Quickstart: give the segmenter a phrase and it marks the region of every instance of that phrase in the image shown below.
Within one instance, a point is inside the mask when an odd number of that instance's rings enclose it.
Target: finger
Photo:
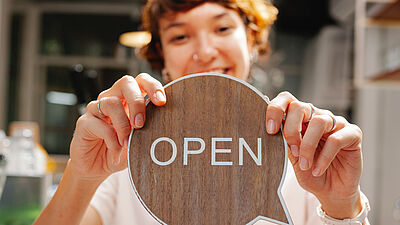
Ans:
[[[107,123],[111,124],[111,121],[109,117],[104,114],[101,110],[102,106],[101,107],[101,102],[98,100],[94,101],[92,101],[87,104],[86,108],[86,112],[91,115],[99,119],[101,119],[105,121]]]
[[[84,115],[79,118],[77,122],[77,127],[80,127],[85,132],[89,133],[89,136],[94,137],[94,139],[102,139],[106,145],[107,149],[106,155],[107,159],[107,163],[110,163],[115,165],[119,163],[119,157],[121,153],[121,146],[118,141],[117,135],[113,127],[109,124],[102,120],[92,116]],[[86,134],[82,136],[87,136]]]
[[[114,84],[111,88],[103,92],[99,95],[98,99],[105,97],[116,96],[121,99],[125,99],[127,105],[129,109],[129,119],[132,127],[138,129],[144,126],[145,118],[145,101],[140,88],[136,80],[132,76],[126,75],[120,79],[116,82]]]
[[[320,176],[325,173],[325,172],[338,153],[342,150],[354,150],[361,151],[361,144],[362,134],[360,128],[354,125],[350,125],[343,128],[339,130],[332,134],[328,137],[325,144],[318,157],[312,172],[313,176]]]
[[[295,100],[289,104],[286,116],[285,124],[283,130],[284,135],[287,142],[290,147],[292,153],[295,157],[299,157],[299,147],[301,142],[301,138],[302,124],[308,121],[311,116],[313,110],[310,104],[305,103]]]
[[[279,95],[272,100],[271,101],[267,108],[266,115],[266,124],[267,132],[270,134],[274,134],[278,132],[281,125],[283,116],[290,102],[297,100],[293,95],[288,92],[281,92]]]
[[[111,97],[105,97],[99,100],[89,103],[87,107],[87,112],[99,118],[99,116],[104,116],[109,117],[112,125],[117,133],[118,139],[121,146],[127,145],[128,140],[131,130],[131,126],[123,105],[119,97],[113,96]]]
[[[124,146],[121,151],[119,157],[119,162],[117,170],[121,170],[126,168],[128,163],[127,160],[127,156],[128,146]]]
[[[312,165],[314,157],[315,151],[324,133],[326,133],[330,131],[332,127],[333,123],[331,116],[327,115],[314,115],[311,119],[301,142],[300,147],[299,160],[300,165],[300,169],[304,170],[308,170]]]
[[[166,99],[164,89],[161,83],[157,80],[148,74],[146,73],[141,73],[136,77],[136,81],[137,81],[141,89],[148,95],[150,99],[155,105],[160,106],[164,105],[166,103]]]

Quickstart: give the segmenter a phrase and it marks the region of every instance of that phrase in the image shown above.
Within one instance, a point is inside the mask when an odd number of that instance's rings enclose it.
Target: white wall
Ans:
[[[400,221],[396,221],[393,215],[395,208],[395,202],[400,199],[400,147],[399,143],[400,137],[400,101],[400,84],[393,83],[379,83],[366,85],[357,90],[357,103],[355,109],[355,122],[360,126],[363,131],[363,151],[364,165],[363,174],[361,180],[361,188],[368,197],[371,205],[371,211],[369,217],[371,224],[399,225]]]

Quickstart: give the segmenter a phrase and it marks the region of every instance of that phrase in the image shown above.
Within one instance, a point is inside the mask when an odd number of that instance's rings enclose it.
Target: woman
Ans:
[[[161,84],[148,74],[139,74],[136,78],[125,76],[119,80],[109,89],[102,92],[97,100],[88,104],[86,113],[78,119],[74,136],[70,148],[70,159],[56,194],[37,220],[35,224],[157,224],[139,203],[129,184],[126,155],[128,139],[131,128],[140,129],[145,123],[145,102],[143,97],[146,93],[154,104],[160,106],[166,103],[165,93]],[[361,143],[361,130],[356,126],[348,123],[344,118],[335,116],[328,111],[315,108],[310,104],[301,102],[288,92],[283,92],[273,99],[266,112],[267,130],[269,134],[277,133],[282,123],[282,117],[286,112],[286,118],[283,128],[284,135],[290,147],[289,156],[297,180],[288,178],[285,184],[287,188],[283,194],[295,224],[321,224],[321,220],[329,220],[330,224],[350,224],[345,219],[352,218],[365,224],[369,224],[363,213],[369,209],[359,189],[359,184],[362,168]],[[188,74],[208,71],[224,73],[244,80],[248,79],[252,59],[254,54],[267,52],[267,30],[277,14],[273,7],[262,1],[242,0],[189,1],[167,0],[150,0],[146,5],[143,16],[145,28],[152,33],[152,42],[142,50],[143,54],[155,68],[162,69],[164,80],[169,81]],[[317,216],[314,204],[321,202],[321,217]],[[304,189],[296,189],[298,184]]]

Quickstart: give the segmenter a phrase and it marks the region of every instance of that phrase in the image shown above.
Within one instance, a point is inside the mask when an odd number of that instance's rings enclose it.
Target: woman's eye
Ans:
[[[173,42],[177,42],[185,40],[187,37],[186,35],[179,35],[174,37],[170,40]]]
[[[226,32],[230,30],[232,28],[230,27],[221,27],[217,29],[217,32],[220,33]]]

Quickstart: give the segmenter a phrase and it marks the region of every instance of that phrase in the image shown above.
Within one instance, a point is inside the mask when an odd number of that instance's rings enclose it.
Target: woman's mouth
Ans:
[[[216,68],[218,69],[213,69],[201,71],[203,73],[207,73],[207,72],[211,73],[215,73],[226,74],[230,71],[230,68]]]

